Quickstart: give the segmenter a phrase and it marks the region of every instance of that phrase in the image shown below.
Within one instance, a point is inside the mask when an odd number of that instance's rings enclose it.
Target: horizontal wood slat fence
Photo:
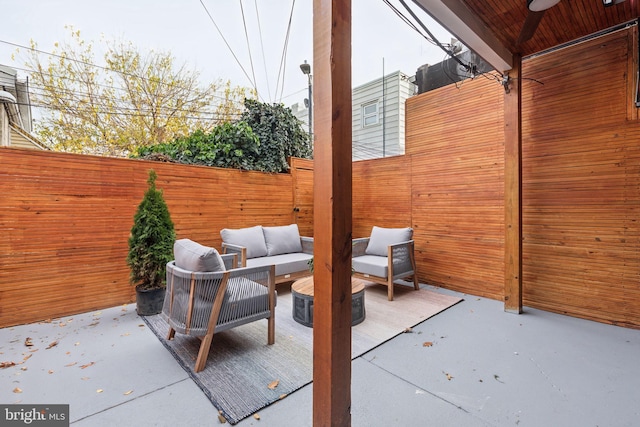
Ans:
[[[526,306],[640,329],[640,129],[630,87],[635,85],[635,27],[523,62],[523,83],[523,295]],[[128,303],[136,300],[126,264],[127,242],[134,213],[144,193],[148,170],[155,168],[179,237],[186,237],[220,249],[220,228],[298,223],[302,235],[313,234],[313,160],[291,159],[291,174],[273,174],[5,148],[0,150],[0,326],[20,324]],[[504,299],[504,120],[502,87],[489,79],[475,79],[409,98],[406,111],[406,155],[353,163],[353,237],[368,236],[372,226],[413,227],[420,281],[475,295]]]
[[[158,174],[157,187],[162,189],[175,225],[177,238],[190,238],[206,245],[221,248],[220,230],[225,227],[235,228],[253,225],[279,225],[292,223],[293,198],[291,174],[271,174],[136,160],[109,158],[6,148],[0,150],[0,233],[0,326],[12,325],[93,310],[135,301],[135,290],[129,283],[129,272],[126,262],[128,247],[127,243],[135,212],[147,187],[148,170],[153,168]]]
[[[411,160],[412,177],[412,216],[416,245],[416,259],[421,278],[429,283],[452,288],[459,291],[501,300],[503,296],[504,278],[504,179],[503,95],[500,85],[484,80],[465,82],[458,88],[451,86],[410,98],[407,103],[406,148]]]
[[[636,51],[637,27],[616,32],[568,49],[549,54],[523,64],[523,73],[544,83],[524,82],[523,143],[523,262],[524,304],[542,309],[623,325],[640,327],[640,142],[637,119],[628,114],[629,109],[637,110],[628,89],[636,85],[637,62]],[[581,64],[567,74],[560,71],[561,64]],[[634,64],[635,73],[628,73],[629,66]]]
[[[633,27],[523,62],[522,159],[523,301],[526,306],[640,329],[640,133],[635,104],[635,77],[637,70],[637,28]],[[421,280],[470,294],[502,299],[504,290],[504,142],[503,89],[487,79],[478,79],[410,98],[407,103],[407,151],[412,161],[412,222],[416,232],[417,259]]]

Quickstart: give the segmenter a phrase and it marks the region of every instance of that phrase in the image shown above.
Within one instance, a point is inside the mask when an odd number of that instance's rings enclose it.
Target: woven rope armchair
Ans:
[[[388,300],[392,301],[394,297],[394,282],[399,279],[412,278],[414,289],[419,291],[419,285],[414,254],[413,230],[409,228],[384,228],[373,226],[370,237],[353,239],[352,260],[353,276],[364,280],[386,285],[388,289]]]
[[[172,260],[167,265],[167,289],[162,314],[170,326],[167,339],[173,339],[176,332],[200,338],[201,343],[194,370],[198,372],[204,369],[214,334],[248,323],[263,319],[268,319],[267,343],[271,346],[275,341],[275,308],[276,304],[275,273],[273,266],[253,267],[214,272],[196,272],[178,268]]]

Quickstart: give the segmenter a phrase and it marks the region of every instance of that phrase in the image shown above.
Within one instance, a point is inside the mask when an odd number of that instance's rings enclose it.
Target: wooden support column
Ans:
[[[521,195],[522,183],[522,119],[521,72],[522,60],[520,55],[514,55],[513,67],[509,72],[509,82],[505,89],[504,107],[505,165],[505,187],[504,191],[505,219],[505,273],[504,306],[505,311],[518,314],[522,312],[522,199]]]
[[[313,340],[313,423],[314,427],[329,426],[351,426],[351,297],[352,209],[352,171],[351,36],[351,0],[314,0],[313,14],[314,50],[313,60],[314,78],[313,102],[314,114],[313,132],[314,138],[314,282],[315,286]]]

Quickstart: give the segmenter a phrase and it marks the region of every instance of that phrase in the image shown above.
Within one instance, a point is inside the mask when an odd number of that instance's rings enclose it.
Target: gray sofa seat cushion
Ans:
[[[386,256],[364,255],[352,258],[352,266],[355,272],[384,278],[388,277],[388,259]]]
[[[275,272],[276,276],[280,276],[310,269],[307,262],[314,257],[312,254],[300,253],[291,253],[289,254],[284,254],[264,257],[249,259],[247,261],[247,267],[251,267],[269,265],[275,265]]]
[[[267,248],[262,226],[257,226],[239,229],[222,229],[220,233],[223,242],[245,247],[247,251],[246,256],[250,258],[262,257],[267,255]]]
[[[182,269],[195,272],[208,272],[225,271],[225,265],[222,258],[216,249],[202,245],[189,239],[178,239],[174,244],[173,248],[175,261],[176,266]]]
[[[386,257],[388,254],[388,246],[394,244],[408,241],[412,239],[413,230],[409,227],[403,228],[385,228],[374,226],[372,230],[368,245],[365,251],[366,255],[374,255]]]
[[[297,224],[292,224],[285,226],[263,227],[263,232],[267,250],[267,256],[271,256],[291,253],[302,252],[302,248],[299,231]]]

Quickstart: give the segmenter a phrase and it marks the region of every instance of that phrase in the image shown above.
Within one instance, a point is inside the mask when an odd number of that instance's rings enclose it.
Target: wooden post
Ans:
[[[504,191],[505,215],[505,273],[504,306],[505,311],[520,314],[522,310],[522,201],[521,194],[522,182],[522,124],[521,70],[522,62],[521,56],[514,54],[513,67],[509,74],[509,84],[505,88],[504,108],[505,164],[505,187]]]
[[[314,121],[313,125],[314,145],[314,281],[315,285],[313,341],[313,423],[314,427],[329,426],[351,426],[351,319],[352,181],[351,158],[352,154],[351,53],[351,0],[314,0],[313,15],[314,47],[314,88],[313,93]]]

